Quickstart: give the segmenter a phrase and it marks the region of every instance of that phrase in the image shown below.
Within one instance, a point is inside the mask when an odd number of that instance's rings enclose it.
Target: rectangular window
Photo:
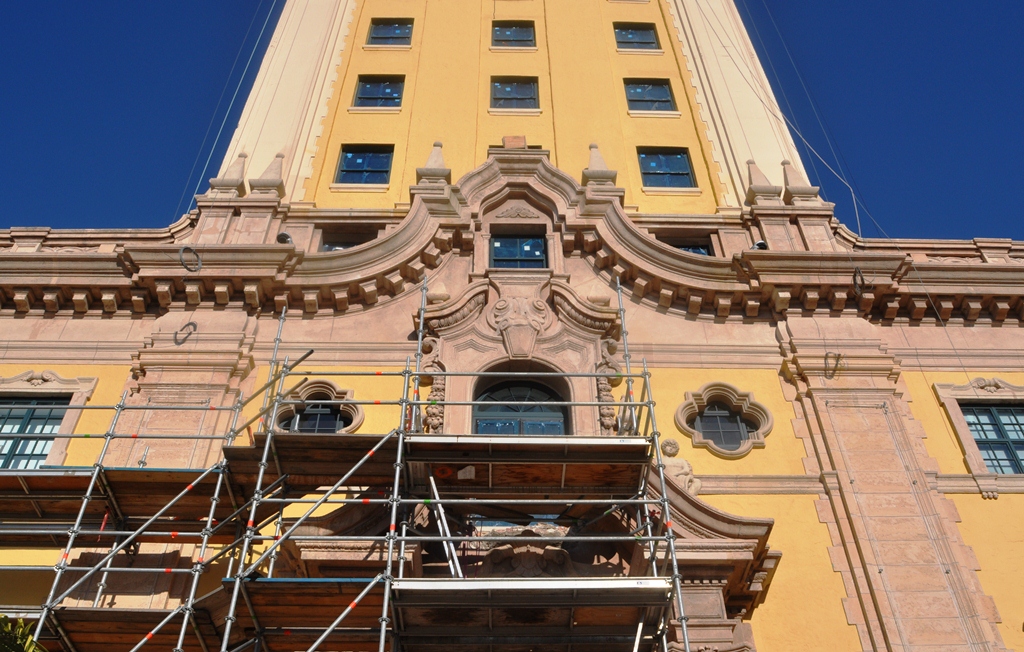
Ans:
[[[65,411],[62,406],[67,406],[70,402],[70,396],[33,399],[27,398],[0,397],[0,405],[13,406],[0,408],[0,468],[19,469],[35,469],[42,465],[45,460],[54,440],[44,436],[58,433]]]
[[[993,473],[1006,474],[1024,474],[1024,406],[1002,405],[961,405],[961,410],[989,471]]]
[[[400,107],[402,103],[402,98],[404,87],[404,76],[375,76],[361,75],[358,79],[354,106],[361,107]]]
[[[342,149],[342,153],[335,182],[343,184],[388,184],[394,149],[393,145],[345,145]]]
[[[536,47],[536,42],[534,26],[533,21],[494,21],[492,25],[492,47]]]
[[[709,238],[702,238],[680,237],[656,235],[657,240],[675,248],[675,249],[699,255],[708,256],[712,255],[713,249],[711,242]]]
[[[642,147],[637,149],[642,178],[642,183],[644,187],[690,188],[695,187],[688,151],[684,148],[662,148]]]
[[[628,79],[624,81],[628,106],[628,110],[641,111],[675,111],[676,107],[668,79]]]
[[[507,77],[505,78],[492,78],[491,89],[491,108],[539,109],[538,86],[537,77]]]
[[[491,255],[490,266],[494,268],[546,268],[546,239],[542,236],[514,236],[492,235],[491,242]]]
[[[617,48],[622,49],[660,49],[656,28],[653,23],[621,23],[617,22],[613,24]]]
[[[411,45],[413,19],[387,18],[374,18],[371,23],[367,44],[372,45]]]

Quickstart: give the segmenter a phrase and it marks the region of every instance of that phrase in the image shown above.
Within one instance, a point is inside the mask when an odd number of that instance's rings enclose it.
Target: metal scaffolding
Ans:
[[[427,284],[422,287],[416,353],[403,370],[300,372],[312,349],[293,361],[277,359],[285,315],[282,311],[267,383],[228,407],[127,405],[127,392],[117,405],[71,407],[114,411],[99,454],[92,468],[27,470],[0,473],[0,491],[9,506],[19,495],[40,519],[23,509],[17,518],[0,518],[0,534],[19,545],[52,546],[59,532],[67,534],[48,595],[38,614],[36,638],[57,641],[64,650],[171,648],[175,650],[322,649],[415,651],[462,645],[497,651],[504,645],[596,645],[615,650],[668,650],[673,620],[678,620],[684,651],[690,647],[650,373],[645,360],[638,374],[632,367],[621,288],[617,285],[625,373],[483,372],[423,370]],[[421,398],[421,383],[456,377],[484,379],[606,378],[613,374],[625,382],[620,401],[532,401],[528,404],[562,409],[612,407],[618,411],[616,436],[451,434],[428,432],[422,415],[427,406],[445,409],[488,405],[484,401]],[[152,438],[223,440],[223,459],[206,469],[107,468],[103,463],[114,440],[152,436],[117,431],[122,414],[135,409],[229,411],[229,423],[224,434],[156,435]],[[627,576],[474,577],[487,545],[524,542],[556,545],[605,543],[637,546],[642,551]],[[294,433],[278,428],[281,414],[308,406],[398,409],[398,423],[387,433]],[[286,544],[352,545],[380,562],[377,571],[322,577],[282,576],[279,556]],[[191,575],[175,608],[144,611],[102,607],[110,576],[119,573]],[[400,398],[305,400],[295,394],[312,377],[392,378],[402,383]],[[386,529],[371,533],[307,534],[303,528],[327,508],[374,506],[387,514]],[[190,569],[113,565],[143,543],[182,544],[197,545]],[[526,607],[568,614],[566,622],[514,627],[497,622]],[[429,549],[442,551],[430,577],[406,571],[408,554]],[[477,524],[515,520],[548,525],[548,534],[503,533]],[[93,565],[73,565],[74,551],[95,547],[98,541],[108,541],[109,550]],[[226,568],[220,589],[199,596],[200,580],[219,561]],[[622,532],[588,534],[583,528],[611,515],[625,524]],[[92,607],[67,607],[61,603],[84,590],[98,576]],[[121,639],[95,644],[85,633],[104,627],[124,633]],[[469,627],[459,612],[486,613],[486,627]],[[472,478],[441,477],[461,463],[474,469]],[[261,409],[241,423],[243,410],[261,398]],[[435,524],[436,534],[423,531],[416,514]],[[512,484],[520,471],[535,478],[530,484]],[[0,570],[38,570],[50,567],[0,566]],[[577,625],[580,613],[591,613],[595,622]],[[76,510],[67,507],[70,496],[81,498]],[[57,435],[74,440],[90,435]]]

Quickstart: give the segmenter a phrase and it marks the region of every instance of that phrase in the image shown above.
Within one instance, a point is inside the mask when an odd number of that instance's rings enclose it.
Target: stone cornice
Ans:
[[[669,227],[669,216],[630,216],[623,210],[623,190],[591,181],[585,187],[551,164],[543,150],[491,148],[487,161],[454,184],[429,182],[412,187],[409,211],[318,210],[306,204],[282,204],[276,193],[201,197],[196,210],[165,230],[55,231],[45,228],[13,228],[0,232],[0,306],[21,312],[62,310],[146,313],[179,302],[188,305],[242,303],[252,309],[301,307],[307,312],[348,309],[352,302],[372,306],[381,298],[406,292],[452,251],[471,251],[482,215],[512,197],[528,196],[535,205],[548,207],[564,256],[587,259],[601,274],[619,279],[642,305],[684,313],[734,319],[784,320],[788,311],[822,311],[877,320],[999,322],[1024,316],[1024,243],[1005,240],[880,242],[857,238],[831,216],[831,206],[822,203],[754,206],[742,212],[711,216],[681,216],[681,225],[703,220],[711,230],[726,224],[743,238],[790,244],[766,250],[741,249],[730,258],[695,255],[655,240],[650,231]],[[318,216],[328,223],[343,224],[360,220],[383,224],[384,235],[361,245],[332,253],[307,253],[308,246],[275,243],[287,223],[308,232],[323,225]],[[266,244],[212,243],[209,238],[220,218],[239,243],[263,238]],[[200,269],[181,264],[182,246],[203,261]],[[263,231],[241,231],[231,214]]]

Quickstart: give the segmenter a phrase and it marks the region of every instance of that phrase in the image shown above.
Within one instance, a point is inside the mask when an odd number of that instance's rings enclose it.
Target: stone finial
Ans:
[[[747,161],[748,173],[748,181],[747,200],[750,205],[781,205],[781,201],[780,196],[782,192],[783,188],[772,184],[765,175],[757,166],[754,160],[752,159]]]
[[[451,170],[446,167],[442,151],[443,144],[439,141],[433,142],[433,147],[424,167],[416,169],[416,174],[417,184],[436,184],[451,183]]]
[[[783,197],[784,202],[791,205],[812,204],[821,204],[819,197],[819,187],[811,186],[802,173],[788,160],[783,160],[782,164],[784,176],[785,190]]]
[[[245,165],[245,161],[248,155],[243,152],[238,154],[237,158],[225,171],[223,176],[209,179],[210,189],[208,193],[217,196],[221,196],[226,195],[234,197],[243,195],[245,191],[244,181]]]
[[[274,193],[281,198],[285,193],[283,179],[283,162],[285,155],[282,153],[278,153],[270,164],[259,178],[255,179],[249,179],[249,184],[253,194],[265,195]]]
[[[587,168],[583,170],[582,178],[585,185],[614,185],[617,177],[617,172],[613,170],[609,170],[599,149],[597,144],[591,143],[589,147],[590,149],[589,163]]]

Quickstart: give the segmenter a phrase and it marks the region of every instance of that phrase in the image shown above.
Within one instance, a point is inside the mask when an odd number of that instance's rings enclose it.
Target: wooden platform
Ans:
[[[116,530],[116,514],[122,514],[128,521],[123,525],[128,529],[137,529],[165,506],[187,487],[193,487],[149,529],[155,532],[199,533],[205,525],[219,470],[210,474],[201,482],[193,485],[204,469],[104,468],[94,489],[83,520],[83,530],[100,530],[105,514],[110,513],[105,529]],[[91,467],[65,467],[57,469],[0,470],[0,547],[16,547],[65,545],[68,530],[76,519],[93,472]],[[234,493],[234,500],[225,487],[215,510],[215,518],[219,523],[228,518],[250,494]],[[219,543],[233,541],[236,533],[234,527],[225,527],[212,539]],[[140,541],[198,541],[194,539],[146,534]],[[264,519],[276,510],[270,504],[261,508],[259,516]],[[81,543],[96,545],[96,535],[87,535]],[[18,533],[26,529],[32,533]]]
[[[163,610],[89,608],[56,609],[52,616],[66,635],[76,652],[129,652],[153,630],[172,610]],[[196,608],[194,615],[194,625],[189,625],[182,649],[186,652],[203,652],[220,649],[220,634],[208,611]],[[183,616],[179,614],[148,641],[144,649],[157,650],[170,650],[176,647]],[[73,652],[70,648],[51,633],[43,642],[50,652]]]
[[[264,487],[286,473],[289,487],[301,493],[311,493],[320,487],[333,485],[371,450],[386,435],[334,434],[279,432],[273,436],[271,457],[264,478]],[[251,446],[226,446],[223,453],[228,461],[232,479],[239,491],[251,496],[265,445],[265,435],[259,434]],[[354,486],[392,485],[397,447],[397,437],[393,437],[365,464],[353,475],[347,485]]]
[[[393,598],[403,650],[476,649],[487,645],[502,650],[535,649],[539,646],[546,650],[591,649],[633,651],[640,621],[641,649],[651,649],[653,635],[665,609],[669,607],[671,584],[666,578],[538,578],[529,579],[404,579],[395,581]]]
[[[406,438],[406,457],[410,464],[411,493],[427,491],[427,476],[432,473],[442,494],[496,494],[519,498],[531,496],[560,495],[615,497],[625,498],[636,494],[649,461],[650,444],[645,438],[627,438],[564,436],[411,435]]]

